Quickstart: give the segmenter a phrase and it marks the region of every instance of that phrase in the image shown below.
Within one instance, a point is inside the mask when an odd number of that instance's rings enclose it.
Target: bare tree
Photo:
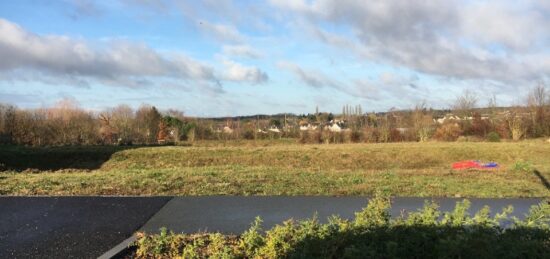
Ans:
[[[528,97],[528,105],[531,106],[540,107],[544,107],[547,103],[548,94],[543,83],[539,83],[536,87],[534,87]]]
[[[418,140],[419,141],[423,142],[428,140],[431,134],[433,122],[433,117],[427,110],[427,106],[425,101],[421,101],[423,102],[417,104],[414,109],[412,115],[413,129]]]
[[[534,87],[528,96],[527,101],[527,106],[528,104],[530,114],[532,127],[530,132],[533,137],[538,137],[544,135],[548,135],[550,132],[550,125],[546,119],[546,110],[548,103],[548,99],[547,99],[549,95],[546,90],[544,84],[540,83],[535,87]]]
[[[115,128],[117,133],[119,142],[126,143],[132,142],[135,138],[136,134],[135,133],[135,114],[131,107],[124,105],[120,105],[110,110],[106,113],[110,120],[111,125]]]
[[[522,117],[513,112],[508,116],[507,120],[509,128],[510,131],[512,136],[511,136],[514,141],[517,141],[525,137],[525,134],[527,130],[525,123]]]
[[[469,90],[464,90],[462,94],[463,95],[457,96],[457,97],[454,104],[453,103],[452,109],[458,113],[462,116],[466,116],[470,115],[472,111],[477,105],[478,99],[477,95],[473,92]]]

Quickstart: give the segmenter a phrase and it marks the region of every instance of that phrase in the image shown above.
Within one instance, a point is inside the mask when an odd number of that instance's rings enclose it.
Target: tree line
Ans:
[[[69,100],[64,100],[49,108],[31,109],[20,109],[11,105],[0,104],[0,143],[9,144],[40,146],[77,145],[91,145],[114,144],[126,145],[133,144],[158,144],[158,139],[164,136],[168,123],[175,127],[183,118],[183,113],[176,111],[168,111],[163,116],[154,106],[144,105],[135,110],[126,105],[122,105],[96,113],[79,108],[75,103]]]
[[[123,104],[100,112],[87,111],[81,108],[72,100],[62,100],[50,108],[22,109],[6,104],[0,104],[0,144],[39,146],[84,145],[145,145],[190,142],[201,140],[261,139],[270,138],[294,138],[303,143],[389,142],[438,140],[443,141],[498,141],[502,139],[518,140],[528,138],[550,137],[550,95],[542,84],[531,90],[524,104],[511,107],[498,107],[494,97],[490,98],[486,107],[478,108],[479,97],[468,91],[457,97],[450,110],[435,110],[427,107],[426,103],[420,103],[410,110],[399,110],[391,109],[387,112],[375,113],[363,113],[361,106],[343,105],[342,114],[320,112],[317,107],[315,113],[298,115],[288,114],[281,114],[273,116],[254,116],[218,119],[185,117],[183,112],[176,110],[160,111],[152,105],[142,105],[137,110]]]

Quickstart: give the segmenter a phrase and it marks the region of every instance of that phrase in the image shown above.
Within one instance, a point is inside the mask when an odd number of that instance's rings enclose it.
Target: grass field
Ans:
[[[0,182],[0,194],[5,195],[368,195],[382,193],[399,196],[476,197],[550,197],[546,179],[550,179],[550,144],[540,141],[489,143],[478,142],[458,143],[435,142],[421,143],[357,144],[327,145],[300,145],[287,140],[276,141],[199,142],[190,147],[169,146],[159,147],[81,147],[45,148],[0,147]],[[501,166],[497,171],[454,171],[450,169],[451,163],[469,159],[498,162]]]

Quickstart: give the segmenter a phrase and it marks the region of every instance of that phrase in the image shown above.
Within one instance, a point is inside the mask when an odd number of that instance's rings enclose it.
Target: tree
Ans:
[[[158,129],[157,140],[159,144],[165,143],[167,138],[168,132],[167,126],[164,120],[160,120],[158,127]]]
[[[74,99],[64,98],[56,103],[53,107],[40,110],[46,117],[45,125],[56,132],[49,141],[50,144],[61,145],[71,145],[94,144],[98,142],[98,126],[92,113],[82,110]]]
[[[531,129],[531,133],[533,137],[538,137],[550,134],[550,124],[547,119],[546,109],[549,101],[547,100],[548,94],[546,90],[544,85],[541,83],[534,87],[528,96],[527,100],[527,104],[529,108],[531,119],[532,126]]]
[[[13,134],[15,123],[15,116],[16,110],[15,106],[9,105],[0,104],[0,143],[10,144],[12,141]]]
[[[111,144],[115,143],[116,139],[115,138],[116,130],[111,124],[111,117],[107,114],[103,113],[99,115],[100,128],[99,131],[101,137],[101,141],[105,144]]]
[[[517,141],[524,137],[527,130],[524,122],[522,117],[514,113],[512,113],[508,116],[507,120],[512,139],[515,141]]]
[[[334,115],[331,113],[329,113],[327,117],[327,121],[333,121],[334,119]]]
[[[158,126],[162,117],[158,111],[154,106],[143,105],[136,111],[136,121],[139,137],[142,143],[146,143],[151,144],[156,143],[159,128]]]
[[[452,109],[460,115],[463,116],[470,116],[470,115],[472,111],[477,105],[478,99],[476,94],[469,90],[464,90],[462,94],[463,95],[457,96],[457,97],[452,107]]]
[[[271,119],[270,122],[270,126],[273,126],[277,128],[281,128],[281,126],[282,124],[280,120],[276,119]]]
[[[412,115],[413,127],[417,140],[422,142],[427,141],[430,137],[432,132],[433,116],[429,114],[426,108],[426,102],[424,101],[415,106]]]
[[[133,143],[133,140],[135,140],[136,133],[135,120],[135,114],[131,107],[124,105],[120,105],[106,112],[107,116],[109,116],[111,125],[116,131],[119,144],[128,144]]]

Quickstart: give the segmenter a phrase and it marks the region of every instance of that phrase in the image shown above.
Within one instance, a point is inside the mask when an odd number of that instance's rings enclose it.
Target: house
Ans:
[[[316,125],[308,124],[310,123],[306,124],[300,125],[300,131],[316,130],[317,128],[317,126]]]
[[[435,123],[442,124],[448,121],[458,121],[462,120],[461,118],[455,115],[451,114],[446,114],[443,118],[433,119],[433,120]]]
[[[277,127],[273,126],[269,128],[268,131],[276,133],[280,133],[281,132]]]
[[[227,134],[231,134],[233,133],[233,129],[229,128],[231,127],[225,126],[223,128],[223,133]]]
[[[337,123],[332,123],[334,124],[325,126],[325,129],[327,129],[331,132],[340,132],[342,131],[342,127]]]
[[[434,123],[442,124],[449,121],[470,121],[474,120],[474,117],[470,116],[461,118],[458,116],[451,114],[446,114],[443,118],[433,119]],[[490,116],[486,115],[482,115],[481,117],[480,115],[481,120],[488,120]]]

